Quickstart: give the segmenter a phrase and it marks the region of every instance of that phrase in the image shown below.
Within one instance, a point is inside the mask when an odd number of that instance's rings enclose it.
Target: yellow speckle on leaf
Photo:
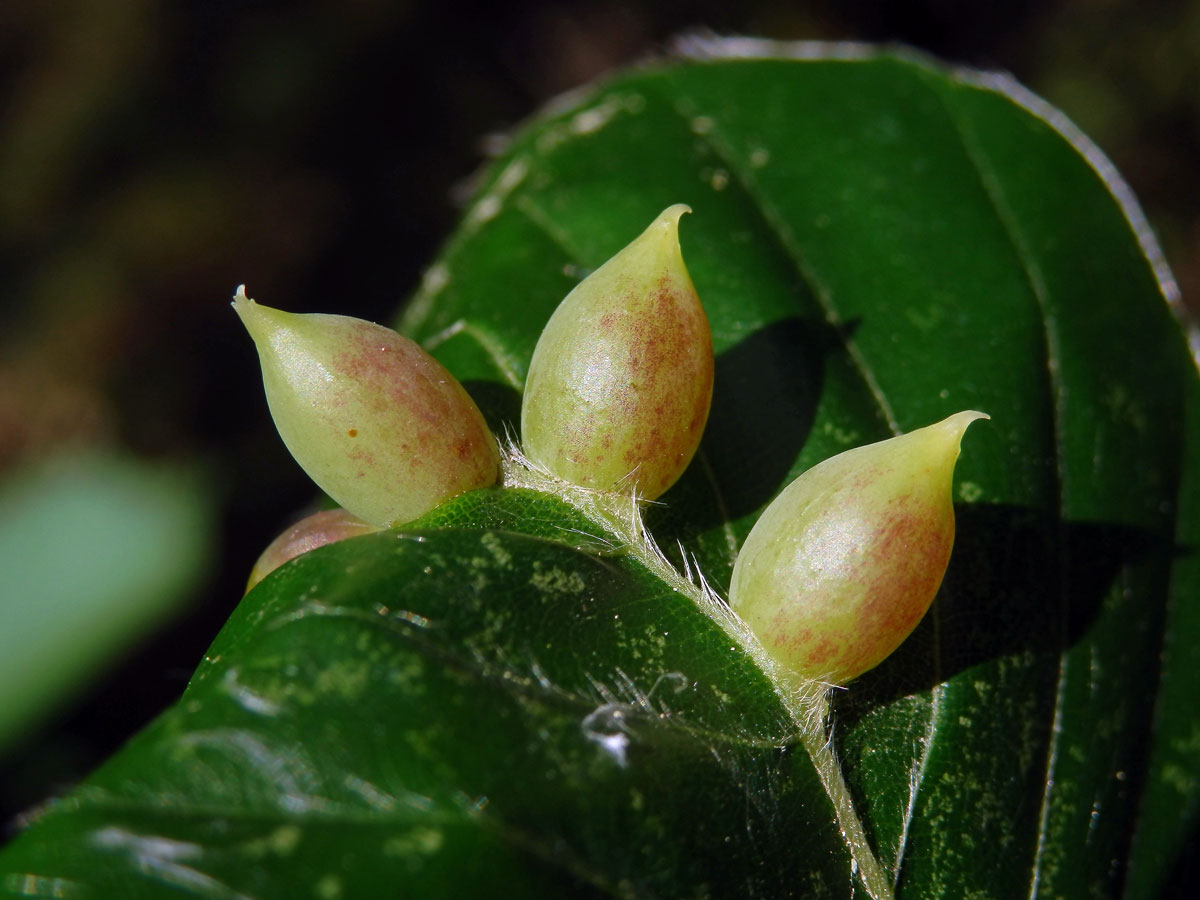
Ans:
[[[270,849],[280,856],[290,855],[296,848],[301,840],[301,832],[298,827],[290,825],[278,827],[268,838]]]
[[[342,884],[340,879],[336,875],[328,874],[321,878],[314,886],[314,895],[322,900],[338,900],[342,895]]]
[[[489,532],[481,536],[480,541],[483,546],[490,554],[496,565],[504,569],[511,568],[512,560],[511,555],[503,545],[500,538],[496,534]]]
[[[586,588],[586,584],[583,578],[576,572],[566,572],[557,567],[543,570],[535,565],[535,569],[530,578],[530,584],[542,592],[564,594],[575,594],[582,593]]]
[[[405,833],[392,836],[384,842],[383,850],[386,855],[396,857],[409,856],[415,854],[427,856],[436,853],[441,849],[444,842],[444,835],[440,830],[429,828],[423,828],[417,827]]]
[[[958,494],[960,499],[964,502],[971,503],[978,501],[983,495],[983,489],[977,484],[973,482],[962,482],[959,486]]]

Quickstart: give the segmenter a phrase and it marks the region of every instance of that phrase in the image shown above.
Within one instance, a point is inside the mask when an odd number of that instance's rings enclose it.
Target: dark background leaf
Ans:
[[[968,434],[959,471],[960,541],[938,606],[898,655],[836,700],[836,735],[859,806],[885,865],[899,861],[903,895],[1117,895],[1152,896],[1191,824],[1195,770],[1185,654],[1176,649],[1160,673],[1161,645],[1190,619],[1196,511],[1175,501],[1195,495],[1183,423],[1195,421],[1194,370],[1128,220],[1085,159],[1044,121],[972,76],[948,77],[918,61],[890,57],[828,61],[717,61],[645,71],[603,85],[521,135],[494,168],[406,321],[474,390],[496,421],[510,417],[534,340],[560,295],[672,201],[690,201],[696,213],[683,222],[684,253],[713,324],[720,385],[701,458],[650,518],[660,544],[693,554],[715,585],[726,585],[733,552],[761,507],[790,476],[834,452],[974,406],[994,417]],[[562,509],[525,509],[513,498],[498,533],[531,532],[544,540],[511,537],[522,579],[503,588],[472,584],[467,544],[480,545],[497,512],[477,498],[452,507],[458,526],[415,545],[386,536],[350,542],[287,567],[244,602],[179,704],[6,853],[9,888],[28,875],[98,880],[140,869],[153,883],[201,877],[272,896],[292,878],[459,876],[471,891],[472,870],[419,860],[434,840],[411,821],[448,826],[435,856],[477,852],[514,872],[514,894],[555,889],[566,876],[621,895],[779,896],[818,883],[838,894],[850,890],[849,865],[802,753],[775,749],[787,739],[767,686],[697,612],[644,580],[626,559],[605,559],[554,530]],[[537,563],[586,580],[584,592],[671,626],[670,659],[646,657],[655,637],[569,624],[511,599]],[[365,812],[365,829],[402,829],[395,860],[328,828]],[[369,676],[406,669],[400,651],[424,672],[434,699]],[[458,623],[434,643],[408,653],[414,621]],[[610,702],[634,723],[598,734],[584,724]],[[572,649],[551,673],[540,659],[545,628]],[[306,841],[301,869],[270,863],[271,835],[289,850]],[[324,674],[339,702],[318,709],[301,698]],[[397,729],[426,738],[414,757],[390,753]],[[677,671],[695,688],[659,702],[662,679]],[[241,812],[256,822],[217,840],[214,829]],[[368,657],[346,687],[349,647]],[[531,769],[551,782],[535,796],[523,781]],[[385,660],[369,658],[375,633],[385,635]],[[440,587],[417,598],[420,570]],[[330,640],[329,618],[347,635]]]

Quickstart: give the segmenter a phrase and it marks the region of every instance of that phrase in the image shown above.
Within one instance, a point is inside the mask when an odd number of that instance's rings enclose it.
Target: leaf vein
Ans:
[[[833,326],[850,362],[861,378],[879,408],[880,414],[894,435],[900,434],[901,430],[893,409],[875,375],[856,343],[843,331],[843,319],[832,300],[831,292],[806,258],[783,223],[783,218],[756,184],[747,163],[741,161],[733,147],[721,136],[719,123],[715,116],[705,113],[705,117],[713,124],[697,137],[724,165],[730,173],[732,183],[751,201],[751,205],[767,232],[781,250],[797,274],[808,287],[816,300],[826,321]],[[691,123],[691,117],[675,106],[675,113],[687,123]]]
[[[948,101],[942,92],[927,84],[927,89],[944,111],[1007,239],[1019,264],[1037,308],[1043,328],[1046,385],[1050,400],[1055,464],[1053,489],[1057,516],[1057,542],[1059,557],[1058,613],[1059,643],[1058,679],[1055,692],[1050,742],[1047,748],[1043,795],[1039,815],[1038,838],[1031,871],[1030,898],[1034,900],[1038,895],[1043,857],[1050,817],[1066,686],[1069,676],[1069,659],[1066,653],[1066,587],[1063,581],[1066,572],[1065,545],[1063,528],[1066,476],[1062,448],[1064,443],[1062,410],[1065,400],[1065,390],[1060,377],[1059,349],[1061,340],[1049,309],[1048,290],[1040,266],[1011,208],[989,157],[971,133],[961,115]]]
[[[426,339],[423,343],[424,349],[431,352],[438,346],[458,334],[463,334],[473,339],[491,360],[504,379],[513,387],[521,391],[525,380],[520,376],[521,367],[515,356],[504,347],[502,341],[482,326],[464,319],[458,319],[448,327]]]
[[[568,234],[527,194],[521,194],[514,200],[513,207],[520,213],[559,249],[573,264],[582,269],[589,269],[584,260],[585,255],[572,243]]]

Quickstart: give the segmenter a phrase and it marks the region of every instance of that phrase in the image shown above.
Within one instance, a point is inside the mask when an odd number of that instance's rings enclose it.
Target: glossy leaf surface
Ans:
[[[1194,824],[1199,746],[1189,703],[1196,687],[1197,374],[1132,225],[1089,161],[1055,128],[991,82],[899,57],[843,51],[840,59],[704,59],[640,71],[599,86],[520,133],[494,168],[402,324],[471,389],[494,424],[518,421],[519,392],[537,335],[564,294],[659,210],[678,201],[692,206],[682,248],[714,332],[716,391],[705,438],[693,466],[647,515],[654,537],[678,562],[680,546],[723,591],[738,547],[763,506],[798,473],[835,453],[972,407],[993,417],[966,436],[956,475],[957,544],[938,601],[899,652],[834,699],[835,742],[865,828],[901,897],[1156,896]],[[0,855],[0,886],[45,897],[56,882],[133,896],[488,896],[759,897],[863,895],[824,795],[766,679],[703,613],[606,541],[601,528],[551,497],[500,489],[463,496],[403,533],[381,533],[324,548],[282,567],[247,596],[178,704]]]

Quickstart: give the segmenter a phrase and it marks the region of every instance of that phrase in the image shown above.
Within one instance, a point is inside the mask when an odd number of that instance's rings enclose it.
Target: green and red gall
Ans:
[[[367,523],[343,509],[321,510],[303,518],[285,530],[268,545],[254,565],[246,585],[247,592],[273,571],[293,558],[330,543],[378,531],[378,527]]]
[[[700,442],[711,402],[713,379],[712,339],[707,319],[683,261],[678,238],[678,220],[689,208],[679,203],[665,210],[640,236],[582,281],[560,304],[545,327],[535,349],[526,382],[521,415],[523,448],[530,458],[564,481],[599,490],[616,490],[652,500],[666,491],[687,468]]]
[[[459,382],[415,342],[383,326],[346,316],[289,313],[256,304],[239,288],[233,304],[258,348],[267,400],[277,429],[292,455],[321,489],[352,514],[373,525],[384,526],[411,521],[462,492],[495,484],[499,473],[498,447],[481,413]]]
[[[803,678],[843,685],[884,661],[916,627],[935,597],[949,561],[955,529],[951,482],[962,436],[968,425],[985,414],[965,410],[931,426],[833,456],[802,474],[767,507],[749,534],[736,560],[730,588],[730,605],[750,627],[769,654],[787,670]]]

